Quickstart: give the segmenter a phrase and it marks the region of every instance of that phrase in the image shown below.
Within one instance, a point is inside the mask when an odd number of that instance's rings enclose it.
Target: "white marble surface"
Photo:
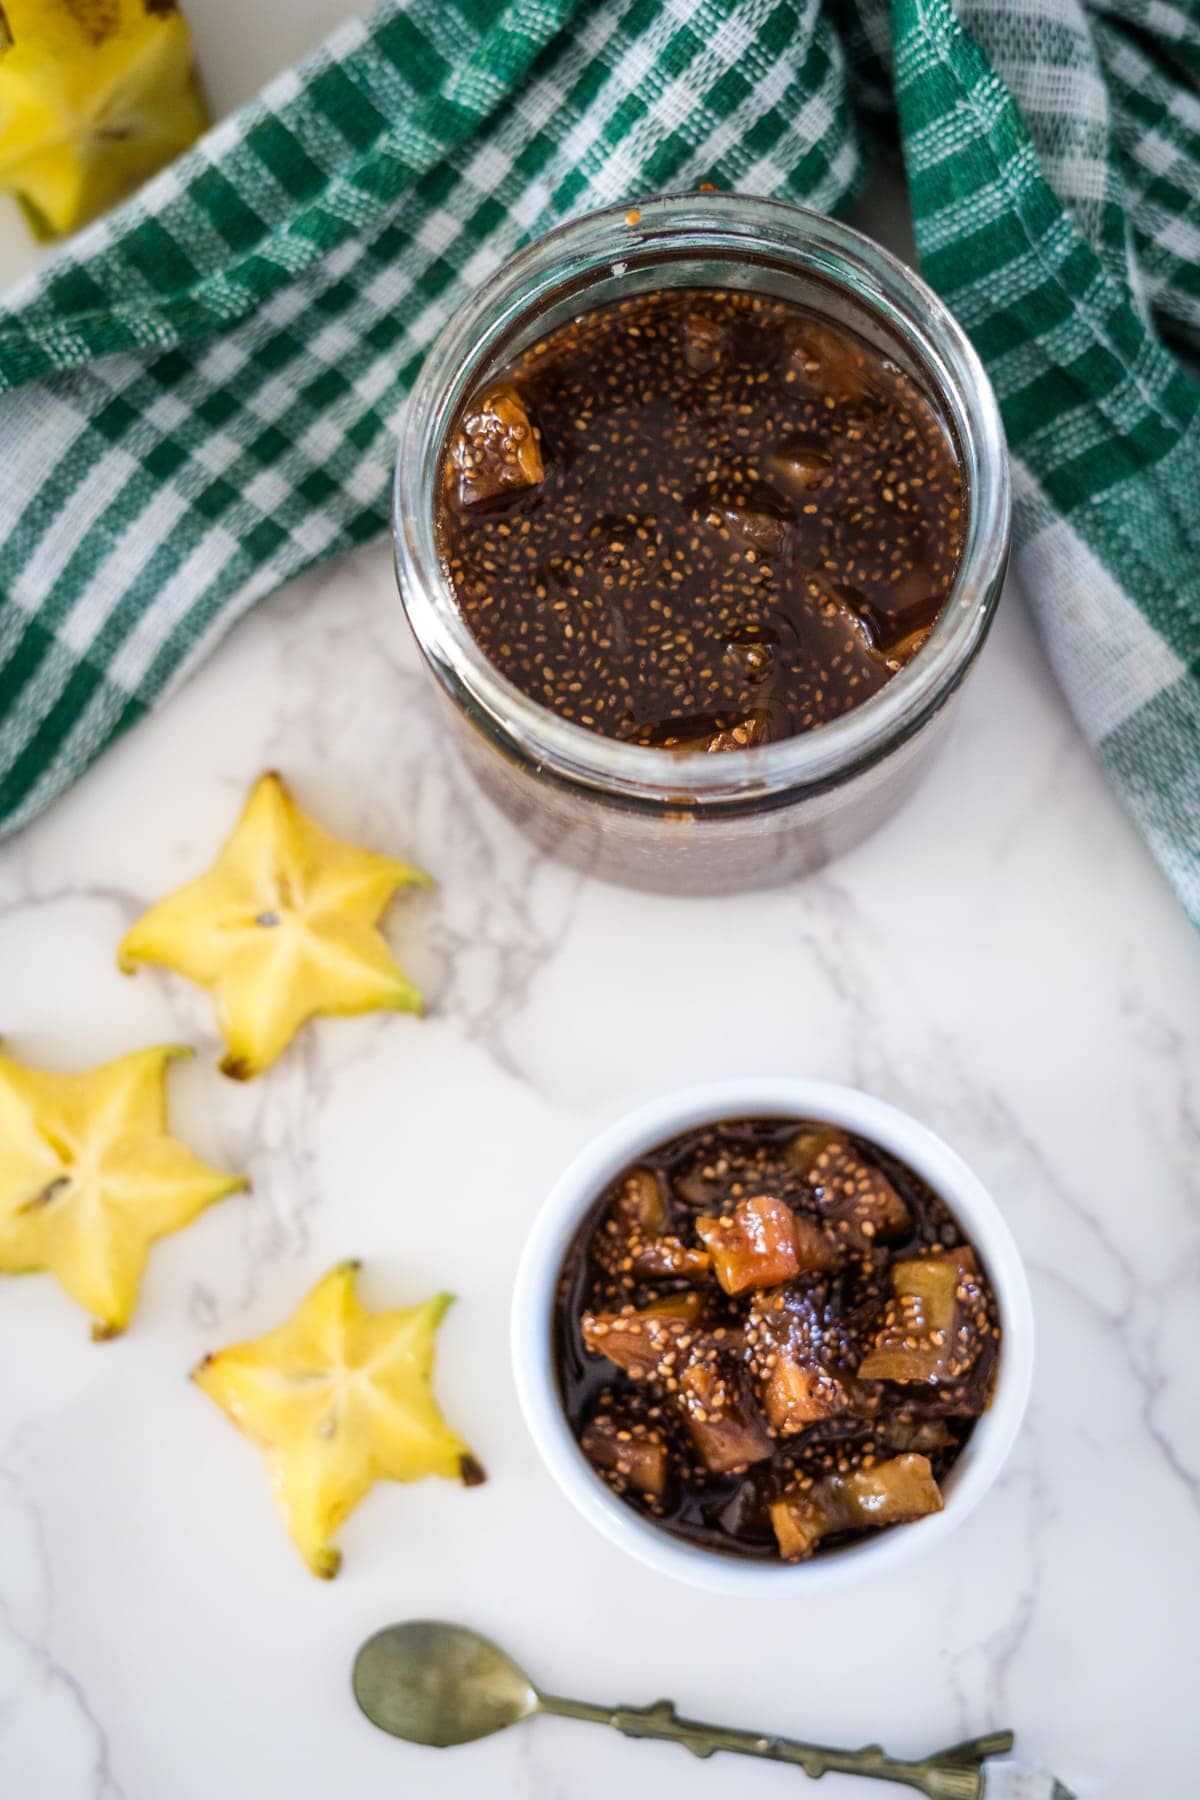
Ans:
[[[1200,955],[1196,940],[1087,756],[1011,592],[940,766],[900,819],[824,876],[766,896],[693,902],[645,897],[589,882],[532,856],[444,759],[382,549],[308,579],[262,608],[167,711],[141,727],[43,821],[0,852],[0,1025],[13,1052],[38,1063],[77,1067],[164,1037],[190,1039],[202,1054],[172,1076],[176,1128],[213,1159],[249,1171],[255,1186],[156,1249],[133,1330],[103,1347],[48,1277],[4,1284],[0,1314],[0,1793],[27,1800],[329,1800],[329,1794],[599,1800],[614,1788],[667,1800],[781,1800],[802,1778],[551,1721],[459,1753],[419,1752],[376,1735],[354,1712],[347,1675],[359,1639],[393,1617],[441,1614],[489,1629],[560,1690],[640,1702],[668,1693],[698,1715],[913,1753],[1003,1723],[1088,1800],[1182,1800],[1194,1791],[1194,1620],[1200,1607]],[[517,1413],[505,1346],[509,1284],[527,1222],[563,1161],[605,1120],[676,1081],[763,1070],[813,1072],[862,1084],[918,1112],[972,1159],[1005,1208],[1030,1264],[1039,1316],[1039,1358],[1031,1416],[1003,1482],[936,1561],[801,1609],[713,1599],[643,1573],[578,1520],[541,1470]],[[202,993],[151,971],[125,982],[112,963],[118,936],[144,903],[207,863],[255,774],[274,764],[332,828],[419,859],[440,878],[437,894],[397,903],[388,930],[432,1000],[429,1018],[321,1023],[266,1078],[242,1089],[217,1076],[210,1010]],[[378,1488],[343,1531],[346,1567],[331,1587],[308,1576],[276,1518],[258,1457],[184,1377],[203,1351],[276,1323],[332,1261],[363,1256],[367,1299],[397,1305],[446,1284],[461,1296],[443,1331],[438,1385],[447,1410],[490,1467],[488,1487]],[[190,8],[218,109],[231,105],[343,14],[344,0],[252,9],[199,0]],[[0,277],[28,261],[14,234],[0,230]],[[829,1792],[860,1800],[891,1790],[834,1780]]]
[[[854,855],[810,882],[758,897],[692,902],[628,894],[535,859],[439,753],[430,705],[380,549],[307,580],[263,607],[164,713],[141,727],[45,819],[0,853],[0,1012],[11,1049],[36,1062],[78,1066],[161,1037],[186,1037],[202,1054],[172,1077],[178,1129],[255,1183],[157,1250],[129,1336],[102,1347],[48,1277],[5,1284],[0,1307],[0,1793],[56,1800],[251,1800],[379,1793],[598,1800],[615,1784],[670,1800],[785,1795],[800,1778],[546,1721],[474,1749],[438,1755],[382,1739],[356,1716],[346,1679],[357,1641],[390,1618],[443,1614],[492,1630],[560,1690],[643,1702],[668,1692],[694,1712],[854,1743],[874,1735],[904,1753],[1006,1722],[1084,1796],[1165,1800],[1192,1792],[1195,1618],[1200,1600],[1197,1265],[1200,1248],[1200,960],[1195,939],[1090,762],[1049,678],[1016,594],[1010,592],[943,761],[903,815]],[[1039,1315],[1039,1359],[1031,1417],[1004,1480],[937,1561],[800,1609],[713,1599],[643,1573],[577,1519],[540,1468],[517,1414],[505,1344],[509,1282],[527,1222],[561,1163],[604,1121],[664,1086],[704,1075],[809,1071],[860,1083],[918,1112],[972,1159],[1002,1201],[1030,1263]],[[432,998],[429,1018],[320,1023],[268,1077],[241,1088],[216,1075],[210,1009],[201,992],[155,972],[118,977],[113,947],[142,904],[206,864],[254,775],[274,764],[332,827],[417,858],[440,877],[438,893],[396,904],[389,932]],[[487,1488],[378,1488],[344,1530],[345,1571],[331,1587],[308,1576],[275,1517],[258,1457],[184,1377],[203,1351],[277,1322],[323,1269],[348,1253],[365,1257],[368,1298],[401,1304],[445,1283],[461,1296],[444,1329],[439,1384],[444,1403],[491,1469]]]

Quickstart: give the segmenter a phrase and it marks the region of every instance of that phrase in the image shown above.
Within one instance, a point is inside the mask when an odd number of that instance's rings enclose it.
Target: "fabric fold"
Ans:
[[[1047,648],[1075,714],[1193,918],[1200,922],[1200,386],[1183,358],[1200,345],[1200,20],[1172,0],[1048,0],[1035,11],[995,0],[737,0],[507,0],[390,0],[347,27],[0,305],[0,830],[32,819],[121,732],[180,683],[251,604],[312,564],[384,531],[395,425],[420,357],[453,306],[523,240],[585,208],[702,182],[843,211],[861,187],[869,153],[904,156],[922,268],[971,333],[996,385],[1015,461],[1019,566]]]

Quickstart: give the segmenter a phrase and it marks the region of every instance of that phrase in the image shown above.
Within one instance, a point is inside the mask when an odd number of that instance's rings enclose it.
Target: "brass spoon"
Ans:
[[[716,1727],[679,1717],[669,1700],[642,1708],[598,1706],[541,1692],[505,1653],[481,1635],[462,1627],[437,1621],[410,1621],[380,1630],[360,1648],[354,1664],[353,1683],[357,1704],[373,1724],[397,1737],[428,1746],[447,1747],[479,1740],[540,1712],[613,1726],[627,1736],[675,1741],[703,1759],[721,1750],[797,1765],[812,1779],[834,1771],[910,1786],[934,1800],[984,1800],[984,1759],[1011,1751],[1014,1734],[1000,1731],[944,1750],[918,1763],[889,1758],[877,1744],[848,1752],[742,1730]]]

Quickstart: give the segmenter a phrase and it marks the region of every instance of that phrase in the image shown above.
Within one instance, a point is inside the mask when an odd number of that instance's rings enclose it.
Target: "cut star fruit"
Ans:
[[[807,1182],[827,1227],[855,1251],[869,1251],[873,1245],[901,1238],[912,1226],[906,1205],[882,1169],[866,1160],[842,1133],[832,1128],[807,1130],[797,1134],[788,1147],[788,1158]]]
[[[730,346],[729,334],[725,325],[691,308],[684,316],[682,327],[683,356],[686,367],[694,374],[709,374],[724,361]]]
[[[893,1291],[871,1348],[857,1371],[863,1380],[883,1380],[903,1384],[933,1384],[954,1380],[967,1373],[977,1358],[988,1322],[985,1300],[974,1255],[968,1246],[894,1263],[891,1272]]]
[[[619,1270],[630,1272],[641,1279],[699,1278],[708,1273],[709,1260],[706,1252],[684,1244],[678,1236],[665,1233],[667,1210],[660,1182],[651,1170],[635,1169],[629,1176],[615,1205],[611,1222],[612,1252]]]
[[[539,438],[519,391],[510,383],[501,384],[469,406],[451,446],[448,465],[454,477],[453,493],[461,509],[469,510],[539,485],[545,477]]]
[[[754,1296],[749,1313],[750,1368],[758,1384],[764,1410],[771,1426],[781,1435],[793,1434],[847,1409],[847,1395],[840,1381],[824,1366],[827,1353],[818,1296],[806,1286],[795,1284]]]
[[[639,1310],[629,1305],[616,1312],[602,1313],[583,1312],[580,1330],[586,1347],[592,1354],[606,1357],[635,1381],[664,1378],[684,1359],[694,1341],[703,1310],[702,1297],[692,1291],[671,1296]]]
[[[16,196],[37,238],[47,238],[69,232],[101,213],[187,148],[208,127],[208,115],[195,73],[188,24],[172,0],[4,0],[0,15],[0,186]]]
[[[378,1479],[409,1483],[433,1474],[476,1486],[485,1476],[461,1438],[446,1425],[431,1390],[435,1333],[452,1297],[443,1293],[408,1309],[369,1314],[362,1309],[356,1294],[357,1263],[346,1261],[317,1283],[288,1322],[263,1336],[208,1356],[193,1372],[193,1379],[264,1454],[276,1500],[292,1539],[315,1575],[331,1579],[339,1569],[342,1555],[331,1542],[336,1530]]]
[[[864,351],[849,334],[813,317],[792,325],[789,333],[791,344],[786,359],[786,372],[817,392],[853,403],[862,400],[874,391]]]
[[[708,1470],[719,1475],[737,1472],[772,1455],[774,1445],[756,1405],[744,1366],[735,1353],[724,1350],[714,1339],[700,1345],[679,1376],[678,1404],[697,1453]]]
[[[835,1268],[837,1252],[814,1224],[799,1219],[785,1201],[768,1194],[739,1199],[731,1214],[721,1217],[701,1216],[696,1227],[711,1256],[717,1279],[726,1293],[736,1296],[752,1289],[775,1286],[794,1277],[803,1268]]]
[[[790,1561],[807,1559],[822,1539],[834,1533],[908,1523],[942,1510],[944,1502],[927,1456],[908,1454],[841,1473],[832,1473],[817,1480],[810,1488],[792,1490],[770,1504],[768,1510],[782,1556]]]
[[[631,1253],[630,1264],[633,1274],[642,1279],[664,1279],[701,1280],[709,1273],[710,1261],[707,1252],[688,1246],[677,1236],[663,1236],[645,1241]]]
[[[221,1071],[237,1079],[250,1078],[272,1064],[305,1022],[320,1014],[356,1014],[380,1009],[419,1012],[422,996],[393,958],[376,924],[397,889],[410,885],[431,885],[429,876],[408,864],[337,839],[305,815],[278,775],[270,772],[259,779],[234,830],[212,868],[150,909],[127,934],[119,949],[119,965],[128,973],[141,961],[163,965],[212,990],[227,1051]]]
[[[70,1295],[94,1316],[93,1337],[111,1337],[124,1329],[132,1315],[151,1242],[188,1224],[208,1205],[247,1184],[244,1178],[210,1168],[167,1132],[165,1072],[171,1060],[191,1054],[184,1046],[159,1046],[130,1054],[79,1075],[29,1069],[0,1054],[0,1270],[14,1274],[48,1269]]]
[[[663,1430],[640,1421],[600,1412],[585,1428],[580,1441],[584,1453],[593,1467],[619,1493],[634,1492],[648,1502],[660,1502],[663,1496],[668,1478],[668,1446]]]

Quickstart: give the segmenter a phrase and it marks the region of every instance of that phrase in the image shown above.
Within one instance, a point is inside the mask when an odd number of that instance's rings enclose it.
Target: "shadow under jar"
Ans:
[[[544,849],[597,874],[649,889],[714,893],[768,885],[820,865],[889,818],[923,772],[990,623],[1008,555],[1009,485],[1002,429],[987,378],[959,326],[914,274],[862,234],[797,206],[735,195],[675,195],[588,215],[537,240],[499,269],[451,319],[422,367],[405,415],[396,474],[394,524],[399,583],[409,622],[447,704],[443,716],[479,783]]]

